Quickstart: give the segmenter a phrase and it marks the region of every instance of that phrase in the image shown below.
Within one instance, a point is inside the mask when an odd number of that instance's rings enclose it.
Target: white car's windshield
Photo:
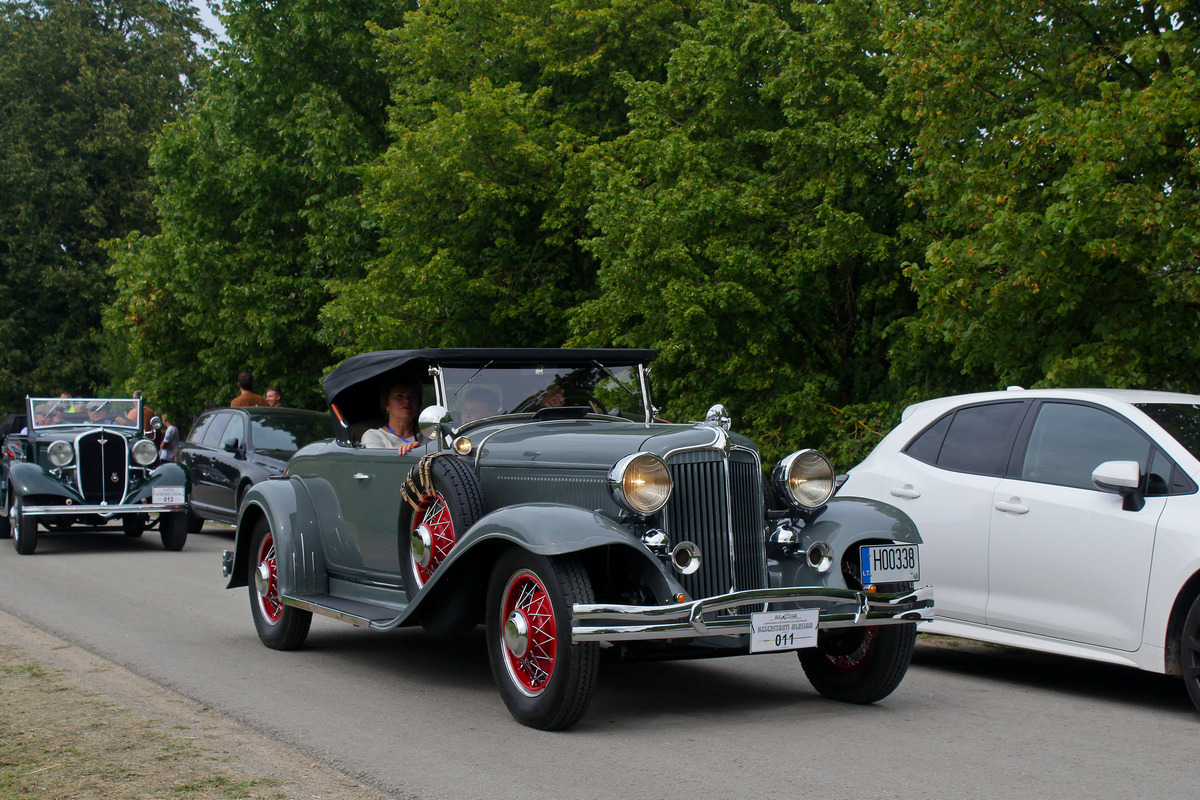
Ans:
[[[553,407],[582,407],[593,413],[616,416],[641,422],[645,420],[645,405],[642,395],[639,372],[636,366],[608,367],[597,363],[589,366],[550,364],[526,367],[515,367],[510,365],[461,368],[455,367],[442,368],[449,406],[456,423],[463,424],[484,418],[507,414],[530,413]]]
[[[30,398],[30,430],[64,426],[95,425],[112,425],[134,428],[139,427],[140,401],[128,398]]]

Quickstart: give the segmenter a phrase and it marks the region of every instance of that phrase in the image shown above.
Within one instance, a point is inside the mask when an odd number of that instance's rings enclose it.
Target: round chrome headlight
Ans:
[[[158,456],[158,451],[153,442],[147,439],[139,439],[134,444],[132,448],[132,458],[135,463],[143,467],[148,466],[154,463]]]
[[[772,473],[772,483],[779,498],[795,509],[814,509],[826,503],[832,495],[835,488],[835,475],[831,462],[824,456],[813,449],[805,449],[789,455],[779,462]]]
[[[56,467],[64,467],[70,464],[74,457],[73,447],[66,441],[60,440],[56,440],[49,445],[47,453],[50,462]]]
[[[615,501],[625,509],[639,515],[649,515],[661,509],[666,503],[672,490],[673,484],[669,471],[662,459],[653,454],[642,452],[623,457],[611,469],[608,477],[609,487]]]

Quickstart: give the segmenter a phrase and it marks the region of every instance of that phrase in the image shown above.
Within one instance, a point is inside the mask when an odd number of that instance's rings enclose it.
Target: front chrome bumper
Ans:
[[[137,513],[145,513],[187,511],[187,503],[135,503],[131,504],[105,505],[65,504],[24,506],[20,509],[21,515],[34,516],[73,516],[91,514],[106,516],[123,515]]]
[[[818,629],[908,623],[933,619],[933,589],[928,585],[911,591],[891,594],[874,594],[863,591],[822,587],[783,587],[742,591],[664,606],[642,606],[599,604],[577,604],[572,607],[572,640],[603,642],[642,640],[659,640],[751,634],[750,617],[742,616],[706,620],[703,615],[741,606],[767,604],[798,604],[802,607],[829,604],[819,610]]]

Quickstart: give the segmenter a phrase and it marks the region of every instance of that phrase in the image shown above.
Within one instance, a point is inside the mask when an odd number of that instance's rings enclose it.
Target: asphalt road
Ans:
[[[218,553],[232,544],[232,533],[214,530],[190,537],[183,553],[164,552],[154,531],[134,541],[115,531],[107,534],[43,534],[34,556],[18,556],[7,541],[0,541],[0,609],[269,734],[400,798],[687,798],[1143,798],[1195,796],[1194,769],[1200,757],[1200,722],[1178,681],[1129,669],[991,648],[922,643],[907,677],[895,694],[875,706],[857,707],[824,700],[812,690],[792,654],[639,665],[604,663],[591,709],[578,726],[561,734],[534,731],[512,721],[496,693],[487,663],[482,630],[448,644],[416,630],[374,634],[317,617],[305,649],[290,654],[267,650],[256,638],[245,590],[224,590]]]

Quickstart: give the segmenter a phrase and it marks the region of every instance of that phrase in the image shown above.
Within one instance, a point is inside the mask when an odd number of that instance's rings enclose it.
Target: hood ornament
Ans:
[[[727,432],[731,430],[731,418],[727,409],[723,404],[718,403],[711,406],[708,410],[703,424],[713,427],[722,429]]]

